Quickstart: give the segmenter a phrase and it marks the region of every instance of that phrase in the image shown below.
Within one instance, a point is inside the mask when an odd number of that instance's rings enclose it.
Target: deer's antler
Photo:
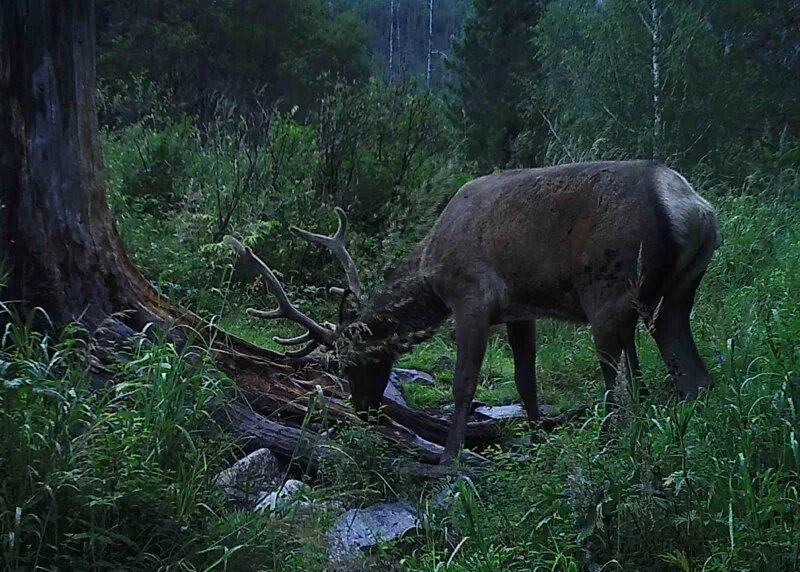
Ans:
[[[285,352],[286,356],[291,358],[304,357],[320,346],[328,346],[332,345],[337,335],[335,330],[321,325],[298,309],[289,299],[282,285],[268,265],[262,260],[249,248],[233,237],[228,235],[223,240],[236,254],[248,260],[266,281],[268,287],[278,303],[278,308],[266,311],[248,308],[247,313],[253,316],[268,319],[286,318],[306,328],[308,332],[294,338],[274,338],[276,342],[282,345],[292,345],[305,344],[301,349]]]
[[[330,236],[310,232],[295,226],[290,226],[290,231],[309,242],[325,247],[337,258],[344,270],[347,280],[349,289],[359,302],[363,302],[361,285],[355,263],[345,247],[344,240],[347,228],[347,218],[343,209],[336,206],[334,210],[338,218],[338,226],[336,232]],[[332,293],[341,295],[345,292],[339,288],[330,288]]]

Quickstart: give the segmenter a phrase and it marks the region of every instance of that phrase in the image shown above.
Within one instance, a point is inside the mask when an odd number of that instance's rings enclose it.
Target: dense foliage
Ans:
[[[331,310],[324,287],[340,284],[339,270],[327,256],[290,237],[288,225],[330,230],[333,206],[344,206],[352,223],[349,245],[368,285],[373,288],[421,237],[463,182],[492,169],[607,158],[654,157],[680,169],[718,209],[722,242],[701,288],[693,320],[700,349],[718,384],[699,401],[678,404],[662,388],[665,368],[644,329],[638,338],[648,397],[623,379],[618,416],[608,419],[599,401],[603,389],[588,330],[550,321],[541,325],[538,364],[544,401],[562,409],[580,403],[598,403],[581,423],[545,435],[510,426],[504,448],[489,452],[495,467],[473,478],[418,482],[398,472],[397,459],[366,427],[343,428],[337,436],[354,454],[353,465],[327,466],[313,476],[314,496],[355,505],[401,497],[419,504],[423,524],[415,537],[366,556],[361,568],[424,570],[796,570],[800,565],[800,350],[800,142],[800,9],[794,1],[616,0],[485,1],[261,0],[134,2],[98,0],[98,99],[110,203],[130,253],[143,272],[170,296],[261,345],[282,329],[242,317],[246,303],[271,304],[245,268],[235,268],[222,236],[235,233],[269,262],[304,309]],[[312,515],[256,515],[225,509],[210,479],[237,452],[214,418],[232,385],[207,362],[188,368],[182,353],[167,343],[133,343],[133,360],[104,373],[92,367],[88,337],[78,329],[44,337],[15,318],[0,343],[0,543],[3,565],[10,570],[55,569],[325,570],[324,531],[338,509],[325,506]],[[505,337],[492,338],[477,397],[490,404],[514,401],[513,367]],[[447,329],[403,360],[451,380],[453,342]],[[447,386],[413,385],[404,397],[419,408],[442,408],[452,400]],[[428,50],[435,50],[433,81],[425,85]],[[447,487],[451,503],[435,508],[432,498]]]
[[[488,0],[476,0],[474,10],[465,21],[463,37],[455,43],[455,58],[453,66],[456,72],[453,87],[455,98],[453,103],[454,123],[459,124],[466,143],[465,153],[468,158],[475,161],[481,171],[490,171],[493,167],[506,165],[510,162],[517,139],[525,128],[534,145],[541,145],[543,133],[531,133],[542,121],[523,116],[520,112],[529,97],[524,88],[526,82],[538,82],[543,78],[538,73],[540,66],[540,56],[530,47],[531,31],[541,18],[545,2],[525,0],[496,2]]]
[[[576,139],[598,147],[606,153],[654,157],[685,168],[707,165],[726,175],[747,173],[739,160],[752,144],[773,145],[787,134],[796,138],[800,127],[800,107],[788,93],[798,85],[797,30],[790,24],[798,18],[797,3],[704,2],[611,0],[602,4],[562,2],[551,3],[533,38],[545,62],[547,82],[544,89],[534,81],[529,86],[530,101],[542,105],[567,149]],[[534,116],[540,109],[529,109],[527,115]]]

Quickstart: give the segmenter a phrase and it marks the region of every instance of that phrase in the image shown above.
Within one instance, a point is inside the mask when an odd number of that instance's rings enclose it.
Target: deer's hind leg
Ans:
[[[712,379],[697,350],[690,327],[690,317],[695,295],[700,280],[698,277],[684,292],[673,292],[665,297],[655,319],[653,335],[663,359],[675,384],[680,398],[690,398],[696,396],[701,388],[711,385]]]
[[[534,320],[528,321],[507,322],[507,328],[509,343],[511,347],[514,361],[515,373],[515,383],[527,413],[529,421],[534,423],[540,421],[540,415],[535,367],[536,359],[536,325]]]
[[[614,388],[621,367],[624,367],[624,372],[629,380],[638,375],[639,365],[635,344],[635,332],[638,319],[635,310],[632,310],[609,316],[597,317],[591,320],[591,326],[601,370],[605,381],[606,392],[610,395]],[[623,363],[623,354],[625,358]]]

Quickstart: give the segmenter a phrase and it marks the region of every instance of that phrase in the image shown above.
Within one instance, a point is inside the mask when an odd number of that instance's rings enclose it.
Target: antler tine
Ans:
[[[313,352],[317,348],[321,345],[317,342],[312,340],[302,347],[296,350],[286,351],[285,353],[288,357],[293,358],[300,358],[305,357]]]
[[[318,345],[330,345],[334,340],[336,335],[334,331],[322,326],[299,310],[289,299],[280,282],[266,263],[254,254],[252,250],[233,237],[228,235],[223,240],[236,254],[248,260],[259,272],[266,281],[269,289],[278,303],[278,309],[266,311],[251,309],[246,310],[248,314],[258,317],[268,319],[286,318],[299,324],[306,328],[311,339]],[[287,352],[288,357],[298,357]]]
[[[283,338],[276,336],[272,337],[272,339],[275,343],[286,346],[303,344],[312,340],[310,333],[306,333],[304,334],[290,338]]]
[[[346,248],[344,244],[344,240],[347,228],[347,218],[344,210],[339,207],[335,207],[334,211],[338,218],[338,226],[336,232],[330,236],[310,232],[295,226],[291,226],[290,231],[311,243],[315,243],[324,247],[331,251],[333,255],[337,258],[343,268],[346,275],[349,289],[353,292],[358,300],[362,300],[362,289],[355,264]]]

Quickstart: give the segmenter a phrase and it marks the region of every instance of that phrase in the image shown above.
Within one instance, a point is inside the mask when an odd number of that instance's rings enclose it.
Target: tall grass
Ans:
[[[232,383],[214,369],[202,352],[192,359],[167,341],[153,342],[142,336],[121,349],[130,358],[109,369],[97,368],[90,357],[88,338],[80,329],[71,326],[55,338],[33,330],[28,323],[13,320],[4,331],[0,345],[0,561],[4,570],[155,570],[160,569],[213,570],[255,556],[262,560],[271,553],[263,521],[256,515],[225,514],[220,496],[209,481],[235,447],[214,418],[223,401],[232,395]]]
[[[546,434],[517,427],[512,453],[497,447],[484,452],[495,461],[489,471],[467,479],[421,482],[398,472],[398,453],[384,446],[368,428],[337,429],[336,436],[355,457],[347,466],[324,466],[315,476],[315,496],[343,501],[347,507],[400,498],[418,501],[422,523],[418,536],[398,544],[390,543],[352,569],[452,570],[665,570],[800,570],[800,274],[800,208],[797,176],[790,173],[774,178],[751,178],[742,191],[708,188],[702,192],[717,206],[722,241],[701,287],[692,320],[700,350],[718,383],[693,403],[676,402],[664,384],[666,373],[653,342],[643,329],[637,334],[644,380],[653,391],[638,398],[634,382],[620,389],[618,414],[609,418],[600,402],[602,383],[587,329],[546,321],[540,328],[539,376],[544,401],[563,407],[579,402],[595,403],[587,419]],[[28,324],[13,320],[0,339],[0,559],[5,569],[123,570],[321,570],[330,568],[324,557],[324,534],[338,508],[310,518],[280,518],[224,509],[210,478],[236,452],[215,421],[220,402],[233,396],[233,387],[201,353],[191,358],[165,341],[134,340],[125,350],[130,358],[107,373],[92,366],[86,333],[71,327],[58,336],[38,334]],[[509,347],[501,333],[492,340],[478,395],[493,404],[515,400]],[[454,348],[447,330],[403,359],[405,365],[435,371],[441,380],[451,380]],[[442,407],[450,402],[449,387],[411,386],[405,397],[419,407]],[[221,321],[260,341],[269,338],[262,325],[225,315]],[[449,488],[448,503],[434,501],[443,486]]]

